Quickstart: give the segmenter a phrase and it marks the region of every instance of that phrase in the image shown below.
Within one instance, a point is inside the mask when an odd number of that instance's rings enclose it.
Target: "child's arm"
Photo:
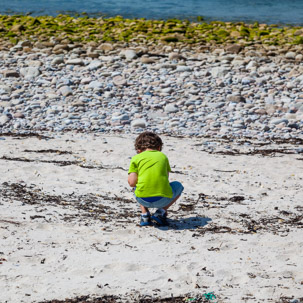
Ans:
[[[137,173],[132,172],[132,174],[131,172],[128,176],[128,182],[131,187],[135,187],[137,183],[138,179],[138,177]]]

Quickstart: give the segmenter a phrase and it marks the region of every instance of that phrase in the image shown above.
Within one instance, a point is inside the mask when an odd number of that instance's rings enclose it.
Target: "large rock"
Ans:
[[[0,85],[0,95],[3,94],[10,94],[12,90],[9,86],[1,84]]]
[[[238,58],[236,58],[231,62],[232,66],[244,66],[246,64],[244,59]]]
[[[102,68],[102,62],[99,60],[93,60],[87,67],[87,69],[92,70],[96,70],[100,68],[101,66]]]
[[[268,96],[264,98],[265,103],[268,104],[275,104],[276,103],[275,100],[274,95],[270,94]]]
[[[271,120],[270,119],[270,124],[275,125],[282,124],[280,123],[285,123],[287,125],[289,123],[288,119],[282,118],[275,118]]]
[[[176,69],[177,67],[177,65],[175,64],[164,63],[161,63],[157,64],[151,67],[156,70],[165,69]]]
[[[180,65],[178,67],[177,65],[176,71],[179,72],[191,72],[192,70],[192,68],[190,66]]]
[[[240,32],[238,31],[233,31],[230,33],[230,37],[235,38],[237,38],[241,36]]]
[[[18,71],[14,70],[5,70],[2,72],[4,77],[9,78],[9,77],[13,77],[17,78],[21,76],[20,75]]]
[[[24,114],[20,112],[16,112],[14,115],[14,118],[23,118],[26,116]]]
[[[10,118],[6,115],[1,115],[0,118],[0,127],[4,126],[6,123],[10,121]]]
[[[121,56],[126,58],[126,60],[131,61],[137,58],[137,53],[134,51],[136,50],[129,49],[121,51],[120,56],[121,54]]]
[[[168,59],[171,60],[185,60],[185,56],[184,58],[181,54],[174,52],[172,54],[171,52],[168,56]]]
[[[33,46],[31,41],[27,40],[23,40],[25,41],[19,41],[17,45],[22,47],[22,48],[26,47],[30,47],[31,48]]]
[[[242,78],[241,82],[243,85],[247,85],[252,83],[255,82],[255,79],[251,77],[245,77],[243,78]]]
[[[296,79],[294,79],[295,82],[299,82],[303,83],[303,75],[298,76]]]
[[[73,94],[73,93],[72,89],[68,86],[61,86],[59,90],[62,96],[63,95],[65,97]]]
[[[286,59],[295,60],[296,56],[296,53],[294,52],[287,52],[285,55],[285,57]]]
[[[258,65],[256,61],[253,60],[251,61],[246,65],[246,69],[250,70],[255,69],[256,69]]]
[[[225,48],[226,52],[230,53],[237,54],[242,50],[242,46],[237,44],[232,44],[234,45],[230,45]]]
[[[165,112],[171,113],[175,113],[179,111],[178,107],[174,104],[169,104],[165,106]]]
[[[297,56],[296,54],[295,60],[298,61],[303,61],[303,54],[298,54]]]
[[[90,82],[88,86],[88,88],[94,89],[95,90],[99,90],[103,88],[103,84],[100,82],[96,80],[91,82]]]
[[[114,85],[119,86],[125,86],[127,84],[127,80],[122,76],[115,76],[113,79],[113,81]]]
[[[83,66],[85,65],[83,60],[78,58],[74,58],[76,59],[71,59],[67,60],[66,64],[69,65],[76,65]]]
[[[87,56],[91,58],[99,58],[100,54],[94,51],[87,51]]]
[[[29,60],[24,62],[28,65],[26,66],[32,67],[36,67],[38,68],[43,66],[43,62],[39,60]]]
[[[51,65],[56,65],[63,64],[64,62],[64,56],[57,56],[51,61]]]
[[[84,77],[86,78],[82,78],[80,82],[82,84],[88,84],[92,82],[93,81],[91,77]]]
[[[227,97],[227,101],[235,103],[245,102],[245,98],[243,96],[239,95],[228,95]]]
[[[33,79],[38,76],[39,76],[41,72],[40,71],[38,67],[24,67],[26,68],[21,68],[20,70],[20,74],[26,79]]]
[[[220,67],[216,67],[212,68],[211,73],[212,77],[216,78],[220,77],[224,77],[230,70],[229,68],[218,66]]]
[[[131,123],[131,126],[134,128],[146,128],[146,121],[142,119],[136,119],[135,121],[134,119]]]
[[[25,29],[25,27],[21,24],[16,24],[12,26],[10,30],[12,32],[19,32],[17,33],[24,31]]]
[[[161,91],[161,92],[166,94],[170,94],[174,92],[174,89],[171,87],[166,87],[168,88],[163,88]]]
[[[104,43],[102,44],[97,48],[104,51],[105,52],[109,52],[113,50],[114,50],[114,48],[113,44],[108,43]]]
[[[142,56],[140,60],[143,64],[151,64],[155,63],[155,60],[151,58],[146,56]]]
[[[262,66],[257,70],[261,73],[272,73],[272,69],[268,66]]]
[[[8,101],[0,101],[0,107],[6,108],[10,108],[12,105],[12,103]]]
[[[67,51],[69,50],[69,46],[66,44],[56,44],[53,48],[53,52],[55,52],[55,53],[59,51],[65,51],[63,50]]]

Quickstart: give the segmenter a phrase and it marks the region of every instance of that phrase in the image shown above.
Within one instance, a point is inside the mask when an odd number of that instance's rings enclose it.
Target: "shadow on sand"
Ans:
[[[188,217],[190,218],[171,219],[167,219],[168,223],[168,226],[156,226],[158,229],[163,230],[168,230],[172,229],[177,230],[184,230],[195,229],[199,227],[202,227],[208,224],[208,222],[212,221],[212,219],[207,217]]]

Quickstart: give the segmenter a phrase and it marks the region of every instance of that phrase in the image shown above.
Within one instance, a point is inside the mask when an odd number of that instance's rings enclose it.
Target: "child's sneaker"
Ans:
[[[141,214],[140,226],[147,226],[151,225],[151,218],[150,213],[145,213],[147,214]]]
[[[162,226],[166,226],[168,225],[167,221],[167,217],[166,212],[164,209],[158,209],[151,217],[151,219],[155,221],[158,225]]]

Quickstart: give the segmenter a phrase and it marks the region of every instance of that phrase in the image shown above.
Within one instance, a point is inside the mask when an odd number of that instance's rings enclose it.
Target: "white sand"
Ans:
[[[0,257],[0,302],[39,302],[44,300],[72,298],[83,295],[101,296],[107,294],[120,295],[134,301],[138,294],[162,297],[213,292],[217,297],[217,302],[277,302],[282,297],[296,298],[303,297],[303,228],[287,224],[288,220],[302,215],[303,199],[302,187],[303,167],[302,154],[266,156],[254,155],[227,156],[205,152],[205,139],[182,139],[163,137],[165,145],[163,151],[169,158],[173,171],[183,172],[171,174],[171,180],[181,181],[185,188],[184,195],[173,208],[170,217],[173,221],[170,228],[139,227],[139,211],[127,182],[127,171],[130,159],[134,154],[133,142],[136,135],[107,135],[67,134],[50,140],[26,138],[20,140],[10,137],[0,141],[0,157],[36,159],[35,162],[0,160]],[[5,196],[11,183],[25,184],[27,190],[43,195],[62,196],[61,200],[67,200],[65,205],[43,203],[33,204],[22,203],[22,198]],[[111,207],[97,219],[84,217],[89,212],[75,208],[69,199],[83,200],[83,206],[88,193],[97,204]],[[106,169],[83,168],[78,165],[60,166],[54,163],[44,163],[38,160],[57,160],[80,161],[84,165],[97,166],[104,165]],[[251,224],[258,231],[248,233],[241,220],[250,221],[280,217],[267,224]],[[200,201],[189,211],[179,210],[181,204],[194,204],[200,193],[207,195],[206,202]],[[24,152],[26,150],[48,150],[70,151],[70,154]],[[230,227],[232,232],[216,233],[215,228]],[[238,202],[227,201],[234,196],[244,196],[245,200]],[[244,151],[252,147],[235,145],[231,147]],[[214,147],[216,151],[223,150],[225,143]],[[105,200],[100,195],[116,198],[112,200]],[[133,199],[131,204],[118,198]],[[279,148],[276,146],[265,146],[264,148]]]

